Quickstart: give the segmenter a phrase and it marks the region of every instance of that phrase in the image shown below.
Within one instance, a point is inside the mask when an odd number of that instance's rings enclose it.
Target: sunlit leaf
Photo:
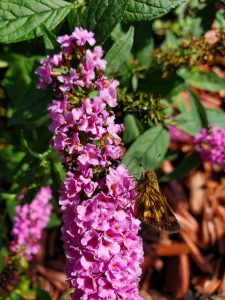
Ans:
[[[41,25],[44,25],[50,30],[54,29],[66,16],[69,13],[73,6],[72,4],[65,1],[59,0],[38,0],[40,1],[32,0],[0,0],[0,42],[4,43],[8,43],[17,42],[34,38],[43,35]]]

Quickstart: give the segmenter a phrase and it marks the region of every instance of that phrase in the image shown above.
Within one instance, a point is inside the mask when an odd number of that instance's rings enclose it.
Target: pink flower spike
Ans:
[[[50,187],[42,187],[36,195],[32,202],[23,206],[17,205],[15,209],[14,223],[12,231],[13,239],[10,246],[10,250],[14,252],[19,252],[19,256],[25,256],[28,261],[33,259],[33,255],[38,254],[39,248],[39,244],[41,237],[42,231],[46,226],[49,220],[52,206],[49,202],[52,197],[52,192]]]
[[[135,182],[129,174],[125,165],[121,164],[121,158],[123,153],[120,135],[124,128],[122,124],[117,124],[113,109],[117,104],[117,88],[120,82],[107,78],[105,72],[106,62],[103,58],[103,49],[99,46],[92,47],[95,43],[94,34],[82,28],[77,27],[71,35],[64,35],[58,39],[62,50],[58,55],[43,61],[39,71],[40,86],[51,85],[55,100],[49,105],[49,114],[52,121],[50,128],[54,135],[51,144],[58,153],[66,172],[66,177],[60,189],[60,197],[59,201],[63,215],[62,237],[66,261],[65,271],[67,276],[67,281],[74,290],[72,300],[117,300],[122,299],[141,300],[138,291],[138,285],[141,273],[140,265],[143,260],[143,250],[141,238],[137,236],[140,228],[140,221],[134,218],[133,211],[136,196]],[[20,229],[27,230],[26,223],[21,225]],[[31,251],[38,251],[34,244]],[[40,236],[34,227],[34,235]],[[32,219],[37,218],[36,214],[32,214]],[[23,211],[29,211],[29,207],[25,207]],[[21,236],[21,244],[25,238]]]

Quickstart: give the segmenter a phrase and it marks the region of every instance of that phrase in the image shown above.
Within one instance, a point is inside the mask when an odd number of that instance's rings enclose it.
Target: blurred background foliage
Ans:
[[[167,125],[172,125],[193,136],[203,127],[208,127],[211,123],[225,129],[224,99],[225,95],[225,45],[225,1],[205,0],[173,0],[157,1],[147,0],[113,1],[99,0],[91,1],[79,0],[75,1],[19,0],[10,1],[4,0],[0,2],[0,78],[1,82],[0,91],[0,205],[1,209],[0,222],[0,270],[4,276],[11,272],[7,268],[13,264],[8,252],[12,222],[18,194],[23,190],[26,196],[25,201],[29,202],[40,186],[48,184],[52,186],[54,193],[54,209],[45,238],[54,234],[54,242],[58,250],[47,252],[37,259],[39,266],[39,282],[32,264],[32,274],[25,262],[21,270],[16,270],[17,281],[13,288],[7,285],[1,288],[0,299],[58,299],[63,289],[58,287],[57,297],[41,289],[41,276],[48,277],[40,266],[48,260],[54,261],[63,258],[62,247],[60,240],[60,211],[58,205],[58,191],[65,174],[56,155],[49,146],[51,135],[48,130],[49,120],[47,112],[47,104],[52,100],[50,92],[36,90],[37,78],[35,71],[42,56],[58,52],[56,37],[71,32],[75,26],[82,26],[94,31],[98,42],[103,47],[107,61],[107,75],[119,80],[118,100],[119,104],[115,111],[118,121],[124,123],[125,131],[123,136],[126,152],[123,160],[128,166],[131,173],[140,175],[139,164],[156,169],[160,181],[165,183],[171,180],[183,178],[200,165],[200,159],[191,144],[172,146]],[[164,161],[169,161],[174,167],[165,175],[162,168]],[[186,299],[194,299],[194,291],[187,291]],[[222,174],[218,171],[214,177],[218,180]]]

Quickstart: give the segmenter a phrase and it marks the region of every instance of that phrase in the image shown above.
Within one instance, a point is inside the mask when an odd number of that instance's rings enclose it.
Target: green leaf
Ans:
[[[173,113],[173,108],[171,104],[167,99],[163,98],[162,97],[160,101],[163,106],[164,104],[165,109],[164,110],[165,116],[166,116],[170,117]]]
[[[217,11],[215,16],[215,20],[218,25],[217,25],[219,30],[224,30],[225,26],[224,11],[224,9],[221,9]]]
[[[173,119],[173,120],[178,128],[190,134],[190,135],[194,135],[199,132],[202,127],[208,128],[209,124],[206,112],[200,101],[194,92],[188,88],[188,90],[190,97],[191,103],[191,107],[190,111],[185,111],[180,114]]]
[[[186,82],[186,83],[190,85],[201,89],[204,90],[212,92],[218,92],[222,90],[225,90],[225,79],[218,77],[216,74],[208,72],[209,73],[194,70],[192,71],[187,71],[183,69],[178,72],[178,73]]]
[[[154,47],[154,41],[152,33],[151,24],[151,22],[145,21],[144,22],[140,22],[135,25],[134,43],[134,47],[135,57],[137,60],[140,66],[147,68],[151,65],[152,59],[152,54]]]
[[[124,31],[122,29],[121,23],[118,23],[112,32],[111,32],[110,36],[114,42],[115,42],[120,39],[120,38],[124,36]]]
[[[47,225],[47,227],[48,229],[57,227],[61,225],[61,220],[55,215],[57,214],[51,213],[51,216],[49,221]]]
[[[50,50],[57,49],[59,45],[57,42],[57,38],[53,32],[49,31],[47,27],[44,25],[42,25],[42,30],[44,34],[43,37],[44,42],[46,50]]]
[[[171,96],[171,100],[172,104],[175,104],[176,109],[180,112],[187,112],[189,109],[189,105],[186,101],[186,98],[181,93],[181,91],[187,88],[186,83],[184,83],[180,85],[182,87],[176,91],[178,92]]]
[[[0,0],[0,42],[5,43],[10,43],[17,42],[34,38],[43,35],[43,32],[40,25],[45,25],[49,30],[53,30],[66,16],[70,11],[73,6],[72,4],[65,1],[59,0],[38,0],[40,1],[32,0]]]
[[[8,67],[8,62],[0,59],[0,69],[3,69]]]
[[[53,181],[56,186],[60,186],[61,182],[64,181],[65,177],[65,171],[60,162],[55,159],[55,157],[51,159],[50,163],[51,173],[51,177]]]
[[[9,195],[8,199],[7,200],[7,211],[9,216],[12,221],[15,213],[16,200],[16,196],[14,195]]]
[[[89,1],[85,12],[82,21],[82,26],[90,30],[94,31],[96,40],[99,44],[103,44],[106,40],[115,27],[121,20],[125,10],[130,0],[122,0],[124,1],[116,0],[97,0],[93,1]]]
[[[196,94],[190,89],[188,89],[188,91],[190,96],[191,104],[192,102],[191,114],[193,114],[193,117],[199,120],[199,122],[201,125],[201,127],[203,127],[207,128],[209,124],[208,123],[207,116],[204,108]]]
[[[11,295],[10,296],[9,300],[24,300],[24,298],[18,294],[20,292],[18,291],[13,291]]]
[[[179,41],[175,34],[170,30],[167,29],[165,33],[165,40],[163,44],[163,49],[176,49],[178,47],[179,43]]]
[[[123,21],[133,22],[134,21],[151,20],[155,18],[159,17],[167,13],[172,9],[181,4],[185,2],[185,0],[131,0],[128,5],[125,12],[123,17]]]
[[[116,41],[107,53],[105,57],[106,61],[107,59],[107,64],[106,73],[109,74],[115,73],[128,57],[129,55],[130,50],[133,44],[134,29],[135,28],[131,26],[127,33],[123,36],[117,41]]]
[[[169,74],[166,78],[162,78],[162,73],[156,69],[150,68],[149,72],[146,75],[146,76],[142,82],[142,86],[141,87],[145,92],[152,93],[156,95],[162,95],[160,96],[166,98],[170,99],[171,96],[177,95],[180,91],[184,89],[183,79],[175,74],[176,73],[170,72]]]
[[[220,111],[216,111],[211,109],[207,109],[206,112],[207,117],[209,121],[209,124],[215,124],[219,127],[221,128],[225,128],[225,113]]]
[[[0,166],[1,164],[0,176],[1,178],[5,177],[4,178],[10,181],[14,171],[15,166],[19,164],[19,163],[23,158],[25,156],[24,152],[20,151],[21,152],[16,151],[16,149],[11,145],[7,145],[5,148],[1,149],[0,154]]]
[[[43,290],[40,290],[42,289],[38,286],[37,285],[36,292],[36,300],[51,300],[51,298],[48,292],[47,292]]]
[[[198,167],[200,164],[200,160],[199,155],[195,152],[190,155],[184,158],[184,159],[174,170],[174,171],[160,178],[159,181],[164,182],[179,178],[184,177],[194,168]]]
[[[126,114],[125,118],[124,119],[124,123],[125,129],[123,137],[123,141],[126,143],[130,143],[131,142],[137,138],[138,138],[140,134],[143,129],[143,127],[141,123],[134,115],[130,114]]]
[[[164,157],[167,151],[169,143],[169,135],[167,131],[161,125],[151,128],[146,131],[140,136],[138,137],[128,150],[125,155],[123,159],[123,163],[127,164],[131,175],[134,171],[138,170],[138,165],[141,164],[145,167],[150,169],[157,168],[160,164]],[[129,163],[133,160],[133,164]]]
[[[193,136],[194,135],[200,131],[201,127],[201,126],[198,119],[194,118],[190,111],[185,111],[187,112],[183,112],[176,116],[173,120],[174,124],[180,129],[188,133]]]
[[[212,28],[212,24],[215,23],[215,15],[217,10],[215,8],[215,1],[213,0],[208,0],[207,2],[203,2],[201,7],[198,8],[196,15],[192,20],[193,21],[196,19],[200,19],[201,22],[200,23],[197,29],[196,27],[195,30],[200,31],[201,31],[198,36],[193,34],[196,38],[198,38],[205,34],[204,33],[208,31]],[[198,0],[198,4],[199,6],[199,2]]]
[[[79,18],[81,15],[80,11],[79,11],[76,6],[76,10],[75,8],[71,10],[70,11],[68,15],[67,16],[67,20],[70,32],[72,32],[77,24],[79,23]],[[76,3],[77,5],[78,6],[79,6],[78,1],[74,0],[72,1],[70,1]]]
[[[132,77],[131,82],[133,92],[136,92],[138,88],[138,78],[135,73]]]
[[[47,104],[51,101],[51,97],[46,92],[41,90],[37,90],[36,85],[38,78],[34,73],[37,65],[39,61],[40,57],[35,56],[29,58],[22,55],[14,54],[10,56],[10,67],[6,74],[4,79],[2,83],[8,95],[14,106],[14,111],[12,116],[9,122],[10,125],[15,124],[23,124],[28,123],[34,121],[43,116],[47,114]]]
[[[9,216],[12,221],[15,213],[16,199],[16,194],[2,193],[0,193],[0,198],[5,201],[6,205],[6,209]]]
[[[28,57],[18,54],[12,54],[8,57],[9,63],[9,68],[6,73],[3,82],[2,81],[3,86],[6,90],[13,104],[15,104],[20,96],[21,94],[23,98],[24,92],[24,88],[30,84],[32,80],[30,75],[35,62],[35,61],[38,62],[39,58],[35,57],[28,58]],[[20,76],[17,75],[20,74]]]
[[[12,177],[12,181],[14,182],[13,191],[17,192],[17,193],[24,187],[33,184],[34,186],[35,187],[39,185],[45,185],[50,184],[50,178],[49,161],[44,159],[36,158],[31,157],[28,153],[22,161],[22,163],[18,165],[15,169],[15,171]]]

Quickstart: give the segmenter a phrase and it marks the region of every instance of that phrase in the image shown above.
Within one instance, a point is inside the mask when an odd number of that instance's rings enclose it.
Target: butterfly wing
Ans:
[[[172,210],[167,202],[166,198],[161,193],[148,183],[142,182],[138,185],[138,195],[136,200],[135,209],[135,213],[136,217],[140,218],[142,222],[149,224],[158,229],[165,230],[171,232],[178,232],[180,227],[178,222]]]

